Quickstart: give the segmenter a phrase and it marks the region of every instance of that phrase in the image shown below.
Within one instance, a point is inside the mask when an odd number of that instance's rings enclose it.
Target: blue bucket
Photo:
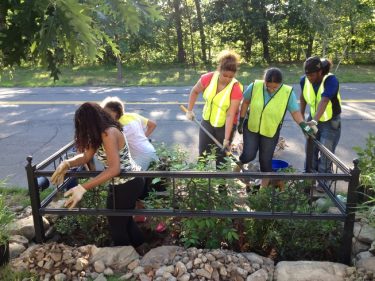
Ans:
[[[283,160],[276,159],[272,159],[272,170],[275,172],[279,170],[279,169],[283,169],[289,167],[289,163]]]

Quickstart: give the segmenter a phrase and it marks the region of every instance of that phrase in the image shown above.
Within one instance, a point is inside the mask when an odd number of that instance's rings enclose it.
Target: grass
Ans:
[[[104,65],[90,66],[62,67],[60,79],[55,84],[49,76],[49,72],[45,68],[39,67],[19,67],[12,69],[6,69],[0,72],[0,85],[4,87],[38,87],[61,86],[165,86],[191,86],[195,84],[200,75],[208,71],[214,70],[215,67],[198,66],[195,68],[191,66],[175,64],[170,64],[158,65],[157,64],[145,66],[128,66],[124,65],[123,72],[123,80],[117,80],[117,70],[115,66]],[[356,82],[375,82],[375,65],[341,65],[336,73],[341,83]],[[238,80],[247,85],[255,79],[261,78],[264,70],[268,66],[253,66],[242,64],[237,76]],[[285,83],[298,83],[299,79],[302,74],[302,63],[295,63],[291,64],[277,64],[271,65],[279,67],[283,71]]]

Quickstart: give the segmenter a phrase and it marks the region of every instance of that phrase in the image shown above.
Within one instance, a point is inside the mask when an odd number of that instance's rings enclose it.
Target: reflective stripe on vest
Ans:
[[[313,86],[310,82],[306,76],[303,91],[303,96],[306,102],[310,107],[310,113],[313,119],[315,117],[316,111],[317,113],[319,103],[321,99],[321,96],[324,91],[324,86],[325,80],[330,76],[334,74],[330,73],[324,76],[317,93],[315,95],[315,92]],[[330,120],[332,117],[332,103],[333,102],[329,101],[324,112],[320,118],[319,121],[325,122],[326,121]],[[341,107],[341,97],[339,92],[338,90],[337,97],[340,105]]]
[[[281,85],[277,92],[273,94],[271,98],[265,106],[264,103],[264,80],[256,80],[253,85],[252,94],[249,107],[250,112],[249,113],[248,127],[249,131],[260,134],[267,137],[273,137],[276,133],[279,126],[283,121],[284,117],[292,90],[292,87],[287,85]]]
[[[230,99],[233,86],[237,81],[234,77],[232,80],[225,88],[218,93],[217,94],[218,80],[220,73],[216,71],[213,76],[207,88],[204,90],[203,95],[205,102],[202,115],[203,119],[207,121],[209,120],[210,124],[214,127],[224,127],[226,119],[226,114],[230,106],[231,101]]]

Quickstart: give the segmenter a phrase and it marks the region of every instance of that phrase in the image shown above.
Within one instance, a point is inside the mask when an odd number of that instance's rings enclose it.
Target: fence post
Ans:
[[[312,138],[310,137],[308,137],[306,143],[306,155],[305,172],[309,173],[312,172],[313,168],[313,153],[314,143]]]
[[[348,185],[347,201],[346,206],[346,216],[344,224],[344,230],[342,242],[341,251],[340,262],[349,265],[351,264],[351,258],[352,242],[355,218],[355,211],[357,200],[357,196],[356,192],[359,185],[359,180],[360,170],[358,166],[359,159],[353,160],[354,168],[350,170],[351,179]]]
[[[42,217],[39,212],[39,210],[41,206],[40,202],[39,189],[37,182],[37,180],[34,174],[35,166],[32,165],[32,156],[28,156],[27,158],[27,162],[28,162],[25,168],[26,169],[28,184],[29,191],[31,203],[33,219],[35,232],[35,239],[37,243],[42,243],[45,239],[45,235],[43,222]]]

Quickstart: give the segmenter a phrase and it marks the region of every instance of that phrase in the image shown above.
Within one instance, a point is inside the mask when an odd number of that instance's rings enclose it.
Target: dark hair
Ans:
[[[240,59],[238,54],[233,51],[225,50],[218,55],[218,64],[219,62],[218,69],[220,71],[226,71],[237,72],[238,68],[239,60]]]
[[[266,69],[264,75],[264,82],[282,83],[283,79],[282,73],[280,69],[275,67],[271,67],[273,68]]]
[[[328,60],[330,59],[323,58],[321,59],[322,71],[322,75],[326,75],[330,72],[330,68],[331,69],[333,65],[332,61]]]
[[[77,150],[82,152],[90,147],[94,148],[96,151],[102,143],[102,139],[101,134],[110,127],[115,127],[122,131],[122,128],[119,122],[115,120],[97,104],[92,102],[87,102],[83,104],[76,110],[74,119],[75,123],[75,141]]]
[[[319,57],[317,56],[313,56],[308,58],[307,58],[305,62],[304,63],[304,70],[305,74],[308,74],[317,72],[321,70],[322,70],[322,63]]]
[[[102,108],[107,108],[116,113],[116,119],[118,119],[123,115],[124,115],[125,110],[123,102],[116,96],[112,97],[108,96],[110,97],[106,97],[100,104]]]

